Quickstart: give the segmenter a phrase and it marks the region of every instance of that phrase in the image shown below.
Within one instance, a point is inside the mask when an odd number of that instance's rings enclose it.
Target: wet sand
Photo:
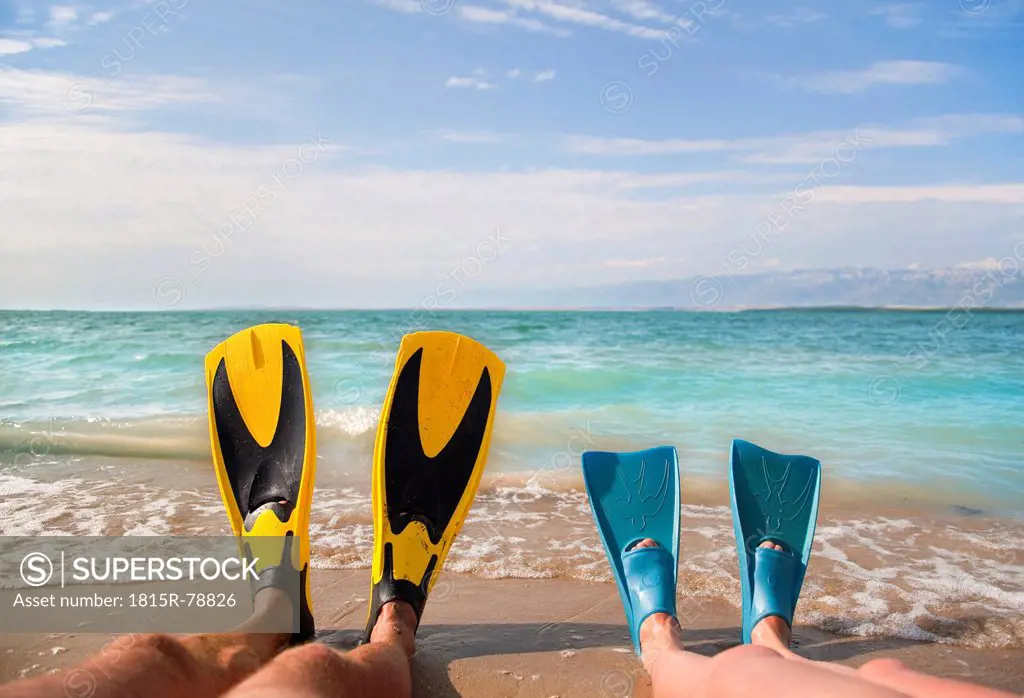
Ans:
[[[515,696],[544,698],[649,696],[649,680],[629,647],[629,637],[614,584],[588,583],[571,580],[487,580],[459,574],[444,574],[435,587],[418,634],[418,651],[414,663],[415,696],[468,697]],[[920,671],[1024,694],[1024,649],[979,649],[898,639],[842,636],[799,624],[799,608],[794,648],[806,657],[857,666],[877,657],[893,657]],[[368,578],[367,570],[315,570],[314,601],[319,630],[318,639],[344,650],[354,647],[366,618]],[[0,634],[0,679],[4,682],[54,671],[80,663],[112,637],[98,634]],[[737,643],[739,615],[734,607],[721,601],[680,598],[679,612],[688,649],[711,656]]]

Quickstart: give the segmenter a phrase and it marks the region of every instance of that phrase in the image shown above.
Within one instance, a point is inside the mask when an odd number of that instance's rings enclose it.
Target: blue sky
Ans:
[[[445,283],[458,283],[453,305],[471,305],[474,291],[786,269],[861,266],[892,268],[993,264],[1024,238],[1024,0],[976,0],[783,2],[740,0],[374,0],[223,3],[178,0],[87,4],[0,1],[0,307],[190,308],[259,304],[339,307],[418,304]],[[760,236],[761,253],[734,262]]]

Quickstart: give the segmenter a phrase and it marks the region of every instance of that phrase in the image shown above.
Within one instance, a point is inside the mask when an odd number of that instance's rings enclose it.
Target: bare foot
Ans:
[[[788,650],[791,637],[791,629],[784,619],[778,616],[770,616],[763,619],[755,625],[751,632],[751,643],[775,650]],[[771,541],[766,541],[758,547],[772,549],[780,551],[785,551],[784,547]]]
[[[654,661],[661,650],[670,649],[677,649],[682,648],[681,629],[675,617],[665,613],[655,613],[647,617],[641,625],[639,634],[641,647],[642,660],[649,673]],[[657,543],[651,539],[644,539],[636,544],[632,549],[651,547],[658,547]]]
[[[370,638],[370,643],[390,643],[399,644],[410,659],[415,653],[415,631],[417,623],[416,614],[412,606],[403,601],[395,600],[382,606]]]

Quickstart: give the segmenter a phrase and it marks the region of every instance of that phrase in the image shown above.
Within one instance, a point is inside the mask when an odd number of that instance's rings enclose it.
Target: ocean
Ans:
[[[416,329],[445,329],[469,334],[494,350],[508,365],[485,482],[448,568],[487,577],[564,577],[603,582],[610,578],[582,490],[578,458],[583,449],[633,450],[666,443],[678,447],[683,473],[682,595],[740,602],[725,478],[731,439],[740,437],[777,451],[812,455],[824,463],[823,506],[811,567],[798,613],[804,621],[849,634],[894,636],[986,647],[1024,647],[1024,312],[836,310],[734,312],[299,311],[285,310],[146,313],[0,312],[0,535],[222,534],[227,530],[210,467],[203,368],[204,354],[230,334],[261,321],[294,323],[304,332],[318,426],[318,483],[313,520],[314,567],[368,567],[371,542],[368,483],[374,431],[400,336]]]

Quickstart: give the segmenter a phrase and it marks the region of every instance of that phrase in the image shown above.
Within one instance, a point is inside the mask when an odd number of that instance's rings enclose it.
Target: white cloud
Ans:
[[[678,22],[677,18],[660,7],[646,0],[613,0],[613,4],[617,10],[637,20],[644,21],[648,21],[653,20],[671,24]]]
[[[67,46],[67,42],[61,39],[45,37],[32,39],[32,42],[35,47],[43,49],[61,47]]]
[[[555,70],[551,69],[547,69],[539,72],[534,76],[533,82],[543,82],[550,81],[554,79],[556,74]]]
[[[563,38],[572,34],[567,30],[551,26],[535,18],[523,17],[518,16],[514,11],[504,11],[472,5],[460,5],[458,9],[460,17],[466,21],[483,24],[505,24],[519,27],[534,32],[551,34]]]
[[[51,116],[68,117],[77,115],[93,117],[135,112],[175,103],[219,103],[227,99],[221,90],[213,90],[203,80],[173,76],[151,76],[137,79],[131,82],[109,79],[105,81],[70,74],[35,70],[19,70],[0,67],[0,105],[9,106],[27,117]]]
[[[505,77],[511,79],[516,79],[522,76],[522,72],[519,68],[509,70],[505,73]]]
[[[958,262],[955,266],[960,268],[986,270],[1000,269],[1000,262],[998,259],[991,257],[979,260]]]
[[[157,280],[176,277],[187,290],[185,307],[411,305],[429,294],[499,226],[508,245],[459,291],[458,304],[471,304],[480,289],[569,278],[592,269],[606,269],[609,279],[641,278],[647,268],[663,269],[678,277],[704,273],[748,236],[787,191],[765,194],[636,196],[647,185],[670,183],[669,176],[559,169],[522,172],[401,169],[350,166],[329,159],[309,165],[276,196],[244,230],[235,228],[227,245],[213,236],[236,214],[313,133],[297,132],[291,142],[259,147],[215,143],[177,134],[148,131],[120,132],[105,124],[68,120],[0,125],[0,204],[5,224],[0,232],[0,305],[156,308],[152,297]],[[787,267],[809,266],[818,254],[857,251],[850,264],[902,264],[886,245],[899,237],[918,259],[932,265],[986,256],[983,241],[1017,228],[1022,204],[992,205],[1020,194],[983,187],[972,193],[969,187],[916,187],[907,195],[896,189],[819,189],[815,201],[795,219],[767,256],[784,260]],[[969,224],[978,252],[954,250],[955,258],[920,258],[919,240],[959,234]],[[195,268],[190,260],[204,246],[216,254],[206,269]],[[674,173],[678,185],[703,173]],[[867,202],[852,215],[835,207]]]
[[[849,94],[862,91],[878,85],[932,85],[944,83],[964,72],[960,67],[938,62],[907,60],[877,62],[865,69],[856,71],[834,71],[791,78],[785,81],[787,85],[815,92],[835,94]]]
[[[67,86],[81,78],[70,74],[0,69],[0,101],[10,117],[0,124],[0,251],[0,306],[155,307],[152,294],[157,280],[174,276],[188,289],[184,308],[241,305],[307,306],[416,305],[500,227],[508,246],[460,291],[457,304],[473,304],[476,290],[505,285],[546,284],[600,270],[607,281],[642,278],[650,268],[680,276],[705,273],[741,243],[803,176],[754,190],[741,183],[747,178],[767,179],[776,173],[713,171],[638,172],[556,168],[525,171],[384,168],[352,165],[330,153],[289,179],[281,169],[317,131],[315,123],[272,145],[225,143],[147,128],[137,117],[147,108],[192,101],[233,101],[221,86],[170,75],[111,82],[110,94],[100,92],[89,116],[70,115],[60,102]],[[944,182],[903,187],[824,186],[764,256],[788,267],[808,267],[823,259],[842,259],[852,265],[897,266],[913,262],[935,267],[999,254],[999,243],[1019,234],[1024,183],[969,184]],[[927,126],[946,139],[961,133],[1024,130],[1024,121],[1013,115],[955,115],[933,119]],[[277,174],[284,183],[253,224],[234,231],[227,245],[213,238]],[[702,142],[741,155],[780,154],[807,142],[806,135],[748,141],[710,140]],[[496,133],[441,133],[448,142],[485,142]],[[217,252],[206,270],[193,269],[192,256],[205,245]]]
[[[443,140],[454,143],[473,144],[494,143],[502,140],[502,135],[494,133],[482,131],[472,132],[464,132],[446,130],[438,132],[438,136]]]
[[[60,39],[47,37],[41,37],[37,38],[26,38],[26,40],[0,38],[0,56],[7,55],[12,55],[29,52],[35,48],[44,49],[66,46],[66,42]]]
[[[637,259],[613,259],[604,261],[602,265],[608,268],[640,269],[663,265],[671,261],[664,257],[653,257],[655,258]]]
[[[543,0],[505,0],[513,7],[519,10],[538,13],[559,21],[620,33],[637,38],[652,39],[660,39],[666,37],[668,31],[622,21],[603,14],[579,7],[560,4]]]
[[[92,14],[88,22],[89,26],[94,26],[108,22],[114,17],[114,13],[109,11],[97,11]]]
[[[909,29],[921,24],[920,8],[917,3],[907,2],[884,4],[877,5],[870,10],[869,15],[883,17],[887,25],[895,29]]]
[[[798,7],[784,14],[777,14],[766,17],[767,22],[776,26],[787,28],[802,25],[813,24],[823,20],[827,17],[824,13],[803,7]]]
[[[448,79],[444,85],[448,88],[470,88],[478,90],[489,90],[494,89],[498,86],[482,77],[475,75],[474,76],[464,77],[453,76]]]
[[[75,7],[67,5],[54,5],[49,8],[50,26],[58,30],[69,27],[78,19],[78,12]]]
[[[1024,203],[1024,183],[1004,183],[1006,184],[943,185],[884,187],[830,185],[819,190],[815,199],[824,202],[846,204],[902,203],[915,203],[927,201],[935,201],[951,203],[975,203],[1020,205]]]
[[[22,41],[6,39],[0,39],[0,56],[5,55],[12,55],[27,52],[32,50],[33,46],[32,44]]]
[[[390,10],[411,14],[418,13],[423,11],[423,4],[421,0],[371,0],[372,3]]]
[[[736,139],[678,139],[648,140],[636,138],[608,138],[579,135],[566,136],[562,146],[570,152],[604,156],[643,156],[712,153],[732,153],[738,161],[753,164],[785,164],[816,163],[834,154],[841,143],[861,143],[866,150],[889,148],[925,147],[946,145],[954,140],[985,134],[1024,134],[1024,116],[993,114],[955,114],[920,119],[903,128],[866,126],[842,130],[817,131],[798,134]]]
[[[474,22],[499,24],[507,22],[512,16],[510,13],[485,7],[470,5],[459,5],[459,12],[463,19]]]

